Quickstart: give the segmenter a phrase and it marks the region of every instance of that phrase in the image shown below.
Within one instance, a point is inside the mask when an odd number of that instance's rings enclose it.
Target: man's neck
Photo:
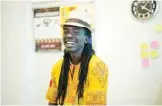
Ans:
[[[80,64],[81,56],[81,52],[76,52],[78,53],[70,53],[71,61],[72,64],[77,65],[79,62]]]

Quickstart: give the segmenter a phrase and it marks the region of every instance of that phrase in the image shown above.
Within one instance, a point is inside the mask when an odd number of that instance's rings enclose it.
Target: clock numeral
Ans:
[[[139,4],[136,2],[134,2],[134,5],[137,6]]]

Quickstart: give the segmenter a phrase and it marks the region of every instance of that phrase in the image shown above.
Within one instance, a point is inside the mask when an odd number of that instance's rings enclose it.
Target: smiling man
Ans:
[[[106,99],[108,83],[108,71],[107,67],[103,61],[98,57],[96,56],[94,51],[90,42],[88,42],[91,37],[92,29],[87,19],[85,11],[81,12],[77,10],[74,10],[69,16],[65,23],[62,25],[63,31],[63,39],[65,47],[64,54],[63,58],[57,61],[55,65],[53,67],[51,73],[51,78],[46,97],[49,103],[49,105],[54,105],[58,104],[63,105],[78,105],[76,104],[85,105],[98,104],[102,105],[106,104]]]

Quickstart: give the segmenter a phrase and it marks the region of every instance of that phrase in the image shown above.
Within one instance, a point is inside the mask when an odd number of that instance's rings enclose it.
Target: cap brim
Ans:
[[[94,30],[90,27],[85,26],[81,24],[72,22],[68,22],[60,25],[62,27],[66,25],[72,26],[83,27],[81,28],[86,28],[92,32],[94,32]]]

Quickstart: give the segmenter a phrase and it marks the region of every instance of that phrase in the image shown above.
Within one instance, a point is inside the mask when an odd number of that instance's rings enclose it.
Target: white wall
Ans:
[[[151,42],[152,40],[156,40],[160,42],[160,46],[162,46],[162,33],[155,33],[154,28],[156,24],[162,24],[162,7],[156,17],[152,20],[145,23],[135,20],[131,13],[131,0],[105,0],[101,1],[97,1],[96,9],[98,14],[96,20],[97,24],[96,25],[97,29],[96,33],[96,41],[98,41],[96,45],[98,55],[103,58],[108,65],[109,69],[109,86],[108,103],[111,104],[162,104],[162,47],[159,51],[160,56],[158,59],[152,60],[149,68],[143,68],[141,63],[140,52],[140,44],[143,42]],[[160,5],[162,6],[162,1],[160,1]]]
[[[21,82],[20,84],[21,78],[20,79],[21,74],[21,70],[20,72],[21,66],[21,56],[20,58],[21,52],[21,36],[23,36],[25,34],[24,29],[21,29],[25,26],[22,24],[24,20],[23,19],[25,14],[24,13],[24,9],[20,9],[23,8],[23,3],[12,3],[2,2],[2,15],[1,19],[2,25],[2,88],[1,86],[2,92],[2,104],[4,103],[15,104],[19,102],[20,100],[20,88]]]
[[[2,104],[46,104],[45,95],[48,85],[49,78],[52,65],[63,55],[59,52],[54,53],[56,54],[50,53],[35,53],[34,50],[34,39],[32,27],[32,19],[31,6],[30,2],[19,2],[21,1],[5,2],[3,0],[2,5]]]
[[[130,0],[110,0],[100,0],[96,2],[96,38],[95,42],[97,54],[106,62],[109,68],[109,82],[108,103],[111,104],[162,104],[162,70],[162,57],[152,62],[150,67],[146,69],[143,68],[141,64],[140,53],[140,42],[149,42],[153,40],[157,40],[162,43],[162,34],[158,34],[153,31],[154,25],[162,22],[162,8],[160,12],[153,20],[146,23],[141,23],[135,20],[132,16],[130,12]],[[45,97],[46,90],[47,90],[50,73],[51,66],[63,55],[59,52],[53,53],[38,53],[34,52],[34,39],[32,25],[32,21],[31,6],[30,2],[17,2],[4,2],[3,0],[2,5],[2,104],[47,104]],[[162,50],[160,47],[159,54],[162,54]],[[159,3],[162,5],[162,2]]]

